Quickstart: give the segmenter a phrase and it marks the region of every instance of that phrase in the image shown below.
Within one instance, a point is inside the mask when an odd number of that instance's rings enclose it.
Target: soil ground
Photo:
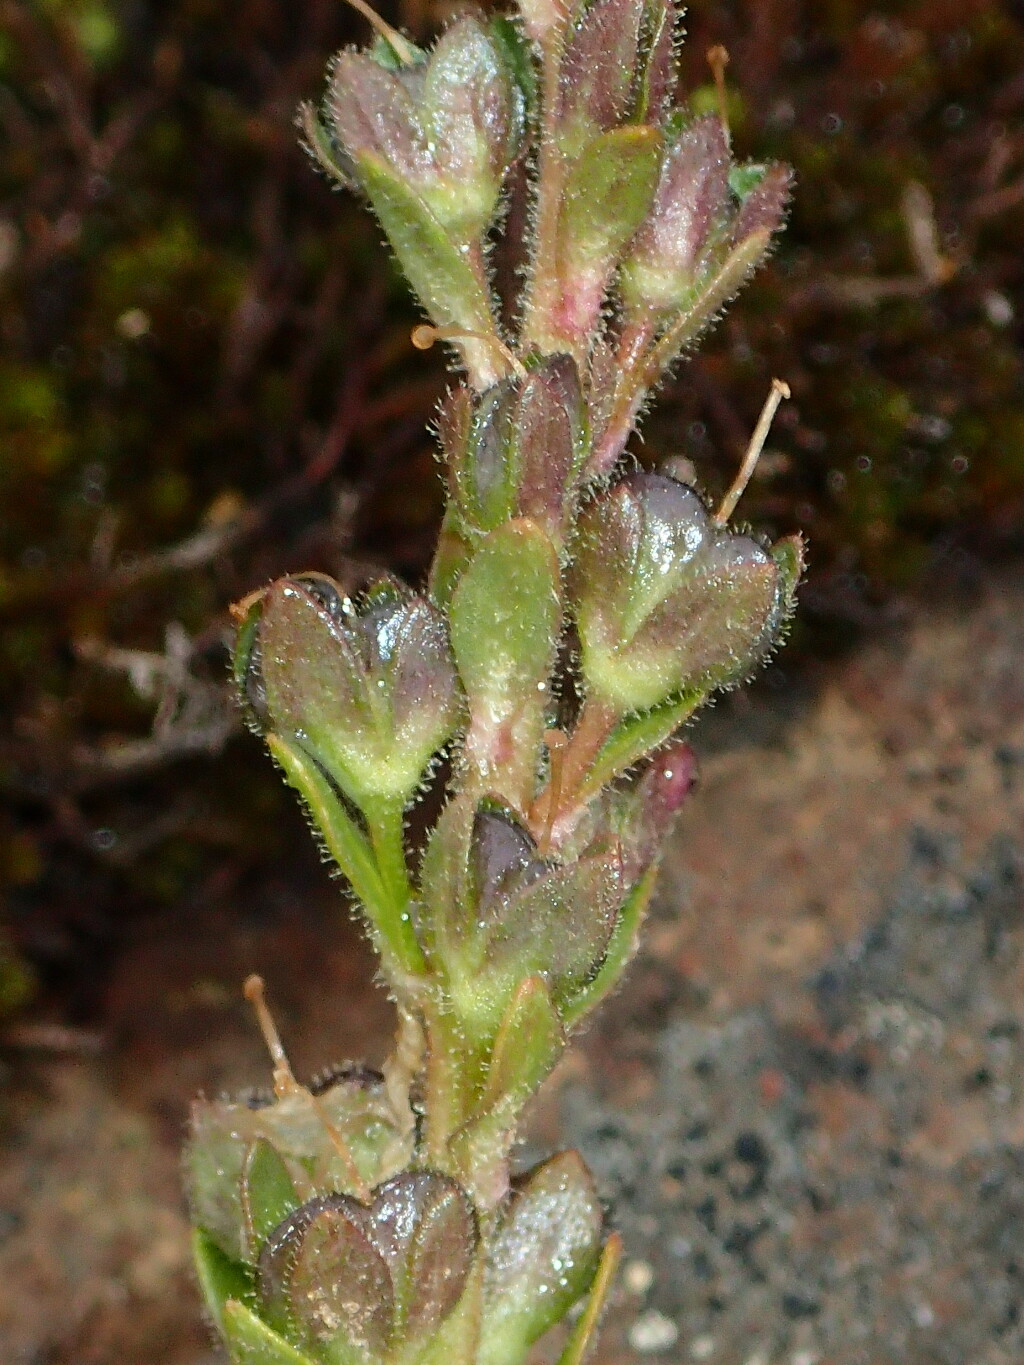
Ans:
[[[704,777],[670,848],[644,951],[626,985],[553,1079],[535,1114],[525,1155],[576,1142],[594,1168],[628,1248],[598,1357],[602,1365],[702,1361],[729,1365],[1016,1365],[1024,1355],[1024,590],[1017,569],[890,624],[871,644],[812,675],[788,676],[784,659],[763,685],[708,714],[693,731]],[[94,1051],[80,1035],[73,1054],[25,1046],[60,1019],[24,1020],[5,1043],[0,1101],[0,1359],[13,1365],[209,1365],[219,1358],[209,1344],[190,1277],[177,1163],[190,1095],[248,1088],[267,1079],[266,1061],[239,997],[239,981],[257,967],[265,975],[298,1071],[306,1075],[347,1055],[380,1059],[391,1019],[356,934],[338,922],[331,884],[313,867],[262,886],[240,907],[212,894],[139,931],[112,978]]]

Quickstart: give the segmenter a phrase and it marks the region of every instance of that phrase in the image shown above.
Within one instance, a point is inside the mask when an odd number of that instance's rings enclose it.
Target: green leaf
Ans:
[[[537,760],[549,702],[547,687],[562,626],[560,573],[557,556],[548,536],[534,521],[517,518],[487,535],[463,572],[452,598],[450,617],[452,648],[469,702],[471,720],[465,753],[490,789],[523,809],[533,797]]]
[[[394,39],[379,33],[373,40],[368,50],[370,55],[377,64],[387,70],[397,72],[426,63],[429,55],[427,51],[415,45],[406,37],[400,34]]]
[[[224,1307],[223,1322],[224,1332],[234,1365],[317,1365],[316,1360],[292,1346],[258,1318],[251,1310],[238,1300],[229,1300]]]
[[[430,571],[429,588],[430,600],[441,610],[447,609],[461,573],[471,558],[472,548],[468,539],[462,534],[458,510],[454,502],[449,502],[439,534],[439,538]]]
[[[703,692],[687,692],[683,695],[650,710],[629,714],[617,725],[597,755],[580,791],[580,800],[595,794],[603,787],[661,745],[687,720],[703,699]]]
[[[380,940],[391,950],[407,970],[419,971],[422,966],[422,956],[410,919],[401,917],[406,913],[404,907],[394,904],[381,879],[376,862],[365,837],[345,810],[337,794],[316,763],[306,754],[279,735],[267,735],[266,743],[284,771],[286,779],[301,795],[329,853],[350,883],[367,917],[380,936]]]
[[[438,326],[454,326],[497,338],[491,305],[480,279],[464,251],[445,231],[423,200],[406,186],[379,158],[364,153],[356,157],[360,178],[408,281]]]
[[[516,1125],[523,1108],[553,1068],[564,1048],[564,1032],[542,976],[532,976],[523,981],[512,999],[497,1034],[486,1076],[486,1087],[475,1107],[474,1114],[451,1140],[451,1151],[457,1166],[472,1187],[479,1205],[487,1207],[503,1195],[507,1182],[507,1155],[515,1135]]]
[[[190,1140],[185,1155],[185,1171],[193,1224],[204,1229],[204,1236],[215,1243],[230,1260],[243,1260],[247,1254],[240,1198],[240,1180],[245,1144],[222,1120],[217,1104],[202,1100],[193,1103]]]
[[[262,593],[254,599],[245,598],[245,602],[235,609],[239,611],[244,604],[245,610],[236,631],[232,655],[232,674],[238,694],[243,701],[249,701],[249,686],[253,672],[260,620],[262,613]]]
[[[244,1162],[241,1181],[242,1204],[248,1236],[254,1259],[267,1236],[287,1215],[295,1210],[302,1202],[296,1191],[289,1171],[277,1149],[265,1139],[259,1138],[249,1146]]]
[[[788,615],[794,604],[794,596],[805,567],[804,545],[801,537],[797,535],[784,538],[772,547],[771,554],[780,571],[780,594],[782,601],[784,614]]]
[[[245,1266],[227,1256],[203,1228],[195,1228],[192,1234],[192,1249],[197,1275],[204,1300],[217,1327],[224,1332],[224,1308],[229,1300],[251,1300],[254,1295],[254,1284],[251,1271]]]
[[[421,862],[419,880],[420,899],[423,908],[419,916],[419,929],[431,966],[444,975],[448,943],[460,933],[468,899],[472,895],[467,868],[474,820],[475,802],[464,794],[455,794],[442,811],[429,837]]]
[[[658,130],[647,126],[629,125],[598,135],[584,149],[569,175],[563,197],[560,228],[560,259],[564,263],[563,278],[571,280],[577,270],[610,269],[645,218],[653,199],[661,167],[662,140]]]
[[[324,124],[312,104],[305,102],[299,107],[299,124],[305,137],[305,147],[311,157],[325,174],[347,188],[353,188],[350,163],[346,165],[348,158],[340,154]]]
[[[331,856],[348,879],[370,915],[374,914],[384,895],[377,868],[366,837],[346,811],[341,800],[316,762],[295,745],[279,734],[267,735],[266,742],[273,756],[282,767],[287,781],[303,798]]]
[[[585,1308],[572,1329],[565,1347],[559,1358],[558,1365],[581,1365],[594,1341],[622,1253],[622,1238],[617,1232],[607,1239]]]
[[[741,202],[746,200],[754,189],[758,188],[764,181],[769,168],[766,164],[748,163],[733,165],[728,174],[729,186],[733,193]]]
[[[566,1028],[574,1027],[617,986],[625,968],[637,951],[639,934],[657,879],[658,865],[655,861],[632,888],[619,912],[604,960],[595,977],[562,1006],[562,1015]]]
[[[489,27],[491,36],[504,61],[507,70],[520,91],[523,100],[526,123],[533,123],[538,103],[538,87],[537,72],[532,48],[516,19],[506,15],[500,15],[491,20]]]
[[[473,415],[461,450],[449,454],[450,480],[464,530],[478,535],[496,529],[516,514],[520,474],[520,462],[517,437],[518,396],[521,386],[519,380],[507,380],[481,396]]]
[[[485,1289],[485,1301],[478,1365],[520,1365],[530,1345],[562,1318],[593,1281],[600,1254],[603,1213],[589,1172],[576,1151],[559,1154],[535,1169],[512,1201],[508,1214],[492,1240]]]
[[[554,1066],[564,1046],[564,1036],[545,981],[536,974],[523,981],[513,997],[496,1037],[487,1079],[487,1088],[477,1108],[482,1112],[503,1103],[517,1109],[532,1095]]]

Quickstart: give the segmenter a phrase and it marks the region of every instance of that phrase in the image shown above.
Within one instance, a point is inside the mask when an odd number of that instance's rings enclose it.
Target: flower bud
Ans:
[[[226,1336],[233,1360],[281,1365],[375,1365],[386,1360],[422,1360],[425,1347],[447,1323],[463,1318],[461,1336],[473,1344],[479,1310],[478,1232],[474,1208],[462,1188],[447,1175],[427,1170],[404,1172],[378,1185],[365,1201],[341,1192],[316,1193],[301,1204],[295,1199],[286,1215],[262,1234],[255,1267],[234,1262],[203,1234],[196,1241],[200,1274],[210,1305]]]
[[[440,424],[453,497],[464,533],[488,532],[513,517],[527,517],[543,525],[558,545],[563,541],[575,504],[581,449],[582,394],[575,364],[567,354],[548,357],[526,376],[511,378],[482,395],[474,412],[469,403],[467,389],[459,389],[449,400]]]
[[[558,97],[553,128],[561,152],[572,159],[597,135],[629,123],[661,124],[674,89],[677,72],[673,36],[679,14],[672,0],[596,0],[577,9],[560,64]]]
[[[394,1327],[394,1291],[387,1265],[362,1225],[360,1202],[340,1193],[315,1197],[274,1229],[264,1247],[257,1273],[262,1312],[291,1341],[317,1359],[378,1361],[388,1354]]]
[[[705,290],[727,299],[756,266],[782,222],[791,174],[786,167],[733,166],[721,121],[709,114],[683,130],[666,156],[651,212],[635,239],[620,274],[620,289],[627,306],[660,314],[683,311]]]
[[[467,835],[465,813],[454,804],[436,827],[423,862],[423,899],[438,930],[438,945],[451,985],[454,1009],[477,1046],[491,1043],[514,996],[528,977],[539,976],[546,984],[556,1011],[569,1004],[600,967],[625,892],[620,849],[615,841],[599,841],[581,857],[559,862],[542,857],[533,837],[513,811],[487,799],[478,806]]]
[[[489,914],[497,904],[506,903],[513,895],[535,883],[550,870],[550,864],[539,856],[535,840],[526,828],[510,813],[498,807],[483,806],[477,813],[474,821],[469,862],[469,891],[480,914]]]
[[[257,1282],[264,1309],[279,1322],[285,1316],[297,1345],[316,1351],[318,1359],[347,1359],[346,1349],[374,1361],[427,1338],[454,1310],[466,1287],[479,1241],[474,1213],[466,1194],[452,1178],[433,1171],[405,1172],[377,1187],[369,1205],[342,1193],[318,1197],[294,1212],[269,1234],[260,1257]]]
[[[250,653],[244,664],[248,694],[263,730],[281,733],[315,760],[350,799],[364,808],[382,800],[405,802],[417,788],[430,758],[452,736],[461,715],[461,700],[443,618],[429,603],[390,580],[383,580],[369,590],[358,607],[329,579],[317,574],[275,582],[260,602],[258,621],[244,635]]]
[[[684,692],[699,696],[742,680],[769,650],[790,611],[801,564],[798,543],[783,542],[769,553],[749,537],[736,535],[712,521],[695,490],[662,475],[636,473],[590,504],[580,522],[580,549],[572,574],[584,678],[589,695],[620,714],[653,708]]]
[[[407,280],[436,325],[462,334],[457,343],[478,388],[495,382],[506,368],[494,361],[501,348],[482,256],[482,239],[496,212],[502,181],[524,142],[528,79],[522,43],[508,23],[498,19],[486,27],[473,16],[456,21],[442,36],[429,56],[413,48],[411,61],[398,62],[393,44],[380,43],[367,53],[344,51],[334,60],[322,119],[308,104],[299,111],[309,151],[326,173],[348,185],[358,185],[369,199]]]
[[[580,9],[578,21],[567,41],[559,72],[559,97],[555,125],[560,148],[568,157],[576,157],[597,134],[617,127],[625,121],[633,93],[645,0],[595,0]]]
[[[594,0],[573,10],[558,67],[558,87],[542,141],[541,178],[557,188],[558,212],[545,227],[544,255],[536,264],[536,281],[531,303],[531,337],[542,349],[571,351],[578,358],[589,357],[602,330],[608,289],[631,241],[649,213],[661,169],[664,147],[663,126],[675,79],[674,30],[677,14],[672,0]]]
[[[666,156],[651,212],[636,238],[620,275],[620,287],[627,304],[641,303],[659,310],[681,307],[710,262],[707,251],[724,226],[731,203],[728,180],[729,152],[720,119],[708,115],[684,130]]]
[[[637,783],[619,798],[622,812],[617,824],[622,840],[624,864],[629,882],[636,882],[656,859],[681,807],[689,795],[696,781],[697,765],[693,751],[685,741],[676,740],[662,748],[654,755]]]
[[[373,200],[373,189],[363,173],[367,162],[381,164],[422,200],[438,223],[458,241],[476,240],[487,228],[494,213],[502,181],[523,140],[524,96],[506,61],[502,46],[474,16],[458,20],[443,34],[427,59],[389,70],[371,54],[343,51],[334,63],[325,110],[327,129]]]
[[[321,1190],[352,1190],[353,1171],[341,1158],[331,1134],[340,1134],[352,1156],[359,1178],[371,1186],[403,1166],[411,1155],[411,1137],[398,1131],[381,1076],[361,1072],[342,1075],[309,1091],[297,1086],[285,1096],[265,1101],[198,1101],[193,1105],[186,1167],[194,1221],[228,1258],[252,1265],[256,1262],[270,1223],[276,1223],[301,1202],[295,1191],[308,1181]]]

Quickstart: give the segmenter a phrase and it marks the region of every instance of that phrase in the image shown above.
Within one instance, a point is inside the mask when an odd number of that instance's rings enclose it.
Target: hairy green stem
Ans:
[[[555,323],[560,298],[561,282],[556,260],[559,215],[565,175],[564,158],[557,139],[557,111],[559,100],[559,75],[565,28],[563,23],[547,36],[542,52],[543,88],[530,281],[522,326],[523,351],[556,352],[564,347],[565,341]]]
[[[399,802],[382,803],[378,809],[368,815],[371,842],[387,901],[386,933],[392,948],[404,969],[412,974],[422,974],[426,965],[422,950],[416,936],[411,914],[412,889],[406,860],[403,807]]]

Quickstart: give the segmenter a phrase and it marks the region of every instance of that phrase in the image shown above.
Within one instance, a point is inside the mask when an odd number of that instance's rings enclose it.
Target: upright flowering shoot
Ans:
[[[389,577],[346,586],[302,571],[258,591],[238,606],[235,679],[249,718],[300,797],[376,948],[400,1019],[396,1049],[380,1074],[355,1066],[307,1088],[293,1077],[256,979],[247,984],[274,1059],[274,1094],[262,1103],[197,1102],[188,1159],[197,1263],[210,1314],[237,1365],[522,1365],[537,1338],[578,1310],[561,1343],[561,1365],[579,1365],[587,1351],[619,1255],[587,1169],[572,1151],[514,1175],[510,1156],[523,1112],[579,1024],[616,985],[635,950],[663,842],[693,780],[693,757],[678,733],[704,699],[747,678],[775,647],[791,613],[803,555],[798,538],[771,546],[728,525],[785,385],[776,384],[735,486],[716,510],[670,475],[627,468],[624,450],[649,393],[762,259],[781,223],[790,179],[784,167],[735,164],[723,119],[693,114],[676,90],[677,10],[666,0],[595,0],[566,9],[550,0],[523,0],[518,16],[457,18],[427,52],[377,20],[374,44],[333,59],[322,105],[300,113],[307,145],[324,172],[364,196],[427,316],[416,342],[445,341],[465,375],[447,396],[437,422],[449,498],[434,560],[419,592]],[[530,197],[506,221],[530,223],[519,298],[497,299],[491,250],[514,192]],[[440,815],[411,848],[407,812],[432,787]]]

